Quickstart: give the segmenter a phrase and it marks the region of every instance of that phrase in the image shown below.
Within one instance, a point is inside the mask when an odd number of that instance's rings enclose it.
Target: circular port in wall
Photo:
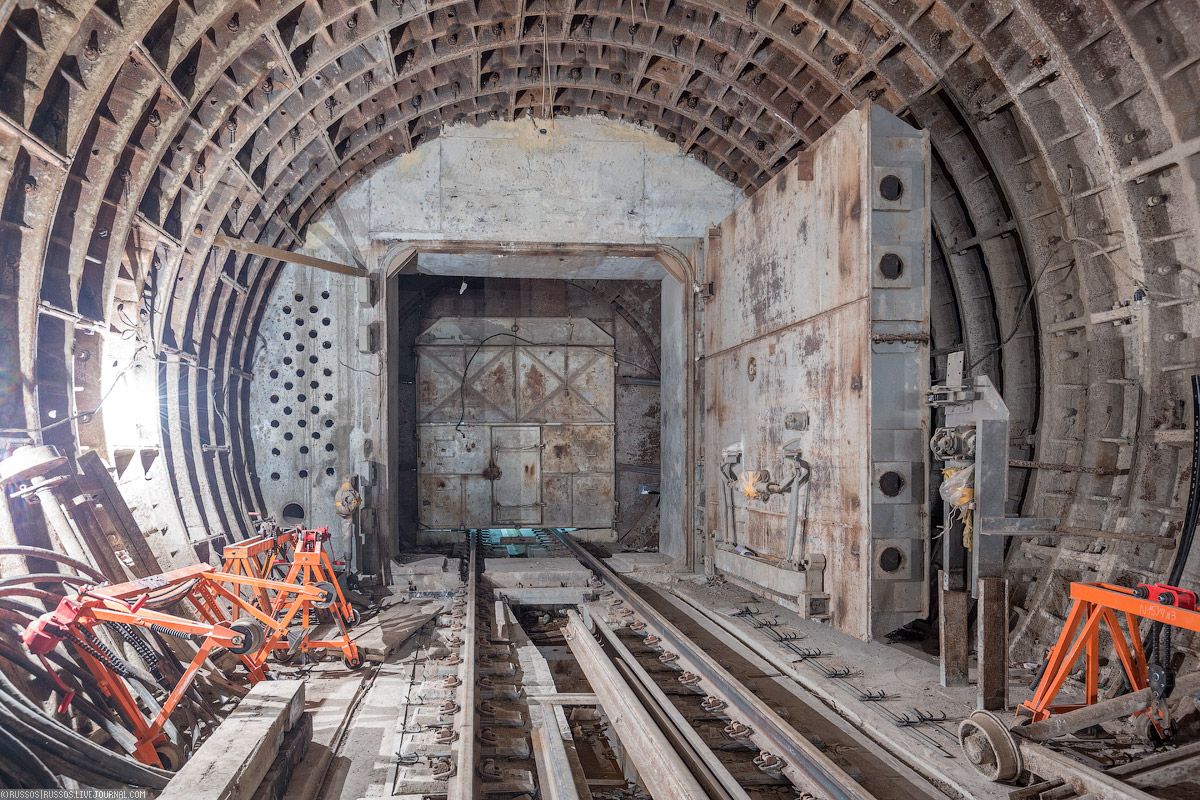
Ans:
[[[900,550],[895,547],[886,547],[880,554],[879,559],[880,567],[886,572],[892,573],[900,569],[903,563],[903,556]]]
[[[902,260],[897,254],[888,252],[884,254],[880,259],[879,264],[879,269],[884,278],[891,280],[895,280],[902,276],[904,265]]]
[[[904,486],[904,478],[897,472],[893,471],[889,471],[882,474],[879,479],[879,487],[881,492],[888,497],[895,497],[899,495]]]
[[[281,521],[286,524],[290,525],[294,525],[303,523],[305,516],[305,508],[299,503],[294,501],[285,504],[281,512]]]
[[[896,176],[892,175],[888,175],[881,180],[879,186],[880,195],[887,201],[892,202],[899,200],[903,196],[904,187],[902,181]]]

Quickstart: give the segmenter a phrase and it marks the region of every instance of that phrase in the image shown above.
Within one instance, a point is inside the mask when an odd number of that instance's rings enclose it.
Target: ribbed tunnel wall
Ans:
[[[7,377],[1,423],[12,439],[92,407],[99,372],[79,356],[93,330],[113,328],[149,346],[162,397],[162,457],[149,464],[146,483],[160,493],[158,515],[181,530],[247,532],[246,506],[260,505],[245,421],[253,344],[279,264],[211,246],[218,232],[290,249],[338,195],[393,158],[420,146],[448,123],[597,113],[644,124],[750,194],[854,105],[868,98],[931,132],[934,152],[935,312],[936,354],[966,346],[970,363],[1000,380],[1014,416],[1015,457],[1100,471],[1014,470],[1012,508],[1104,534],[1037,540],[1014,551],[1014,601],[1030,611],[1018,628],[1017,647],[1032,646],[1063,615],[1064,582],[1083,575],[1116,580],[1157,572],[1173,551],[1138,537],[1177,537],[1190,439],[1185,386],[1195,360],[1197,176],[1200,171],[1200,15],[1188,0],[964,2],[826,0],[705,2],[458,2],[403,0],[278,3],[6,0],[0,4],[0,190],[0,368]],[[50,444],[106,447],[97,425],[86,417],[36,433]],[[1105,314],[1139,292],[1146,298],[1132,313]]]

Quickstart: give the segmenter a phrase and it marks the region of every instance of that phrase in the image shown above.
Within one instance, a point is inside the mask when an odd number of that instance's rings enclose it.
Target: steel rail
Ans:
[[[612,649],[614,664],[630,686],[630,690],[637,696],[713,800],[749,800],[749,796],[722,762],[705,743],[697,731],[669,699],[612,628],[599,619],[594,608],[588,606],[589,614],[597,629]]]
[[[479,760],[476,677],[478,624],[477,611],[477,543],[478,531],[470,531],[469,536],[469,549],[466,605],[463,620],[464,630],[463,663],[466,674],[457,692],[458,714],[462,715],[462,724],[457,727],[460,734],[455,773],[449,779],[447,789],[448,800],[473,800],[482,796],[482,781],[478,769]]]
[[[731,717],[750,728],[750,738],[763,750],[783,759],[782,773],[799,788],[830,800],[873,800],[873,796],[793,728],[761,700],[752,694],[731,674],[715,661],[622,581],[617,574],[559,530],[552,530],[556,537],[583,563],[595,572],[634,613],[698,676],[709,693],[726,702]]]
[[[647,710],[597,642],[590,627],[575,610],[567,610],[568,624],[565,630],[568,645],[600,702],[601,707],[638,772],[641,781],[653,797],[674,800],[709,800],[709,796]]]

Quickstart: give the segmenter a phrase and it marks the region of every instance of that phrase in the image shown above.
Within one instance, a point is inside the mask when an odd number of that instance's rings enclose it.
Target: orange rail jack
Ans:
[[[304,604],[332,601],[326,590],[317,587],[292,585],[252,577],[223,574],[205,563],[121,584],[87,588],[61,600],[56,609],[29,623],[21,637],[29,651],[43,658],[62,642],[68,642],[96,679],[103,693],[111,698],[137,740],[133,755],[145,764],[175,769],[183,764],[183,751],[166,737],[164,727],[203,663],[215,647],[224,647],[241,658],[255,684],[268,676],[264,660],[288,631],[288,626]],[[148,720],[123,678],[131,674],[127,666],[94,631],[99,624],[115,625],[123,637],[132,635],[131,628],[141,628],[199,643],[198,650],[155,716]],[[225,584],[275,593],[276,600],[294,598],[279,620],[252,605]],[[189,600],[201,618],[200,622],[155,610],[183,599]],[[245,613],[248,618],[230,620],[222,606],[222,601]],[[62,704],[69,704],[72,694],[60,684],[66,694]]]
[[[1158,584],[1143,584],[1134,589],[1098,583],[1071,583],[1071,596],[1074,602],[1059,639],[1048,655],[1043,677],[1032,700],[1021,704],[1017,710],[1018,717],[1038,722],[1058,713],[1097,703],[1099,698],[1100,628],[1102,622],[1107,626],[1125,673],[1134,690],[1151,689],[1152,701],[1150,707],[1134,716],[1143,735],[1164,739],[1171,735],[1171,722],[1166,703],[1175,681],[1169,665],[1169,628],[1167,654],[1149,668],[1138,629],[1138,618],[1145,618],[1166,626],[1200,632],[1200,613],[1195,611],[1196,595],[1192,592]],[[1052,704],[1082,652],[1086,657],[1084,703]],[[1121,629],[1116,614],[1119,610],[1124,613],[1129,636]]]
[[[316,649],[341,649],[345,665],[352,670],[363,665],[363,658],[347,631],[361,620],[359,612],[345,599],[337,582],[333,567],[323,544],[331,538],[327,527],[312,530],[298,529],[293,532],[292,544],[294,548],[292,563],[284,583],[309,585],[324,590],[328,599],[321,601],[307,601],[303,602],[301,623],[305,632],[299,643],[276,645],[287,652],[279,659],[286,660],[298,650],[305,652]],[[316,609],[328,609],[340,635],[334,639],[313,640],[308,635],[317,622]],[[276,614],[282,609],[284,598],[276,596],[274,610]]]
[[[288,562],[293,543],[294,530],[282,530],[271,520],[256,520],[259,535],[248,540],[226,545],[222,553],[223,564],[220,570],[229,575],[268,579],[275,568]],[[263,588],[253,587],[254,601],[258,608],[265,611],[274,609],[276,598]],[[235,605],[232,617],[237,618],[239,609]],[[260,516],[253,511],[252,516]]]

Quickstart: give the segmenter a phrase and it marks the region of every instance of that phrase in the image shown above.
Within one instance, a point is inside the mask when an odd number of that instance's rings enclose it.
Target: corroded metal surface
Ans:
[[[733,491],[735,531],[724,529],[722,451],[740,449],[739,472],[768,470],[773,481],[783,484],[796,469],[781,456],[784,446],[793,442],[812,469],[798,535],[810,554],[826,556],[824,591],[830,594],[832,625],[861,638],[884,634],[925,612],[926,537],[925,506],[926,415],[920,404],[927,362],[928,314],[924,151],[920,134],[881,111],[859,110],[841,120],[811,152],[803,167],[784,170],[722,224],[712,296],[705,309],[706,385],[706,520],[713,537],[746,546],[758,554],[785,560],[788,493],[749,498],[741,486]],[[882,198],[879,186],[884,177],[902,181],[900,198]],[[877,265],[885,255],[903,260],[885,275]],[[899,485],[889,494],[878,488],[886,473]],[[896,558],[885,569],[875,566],[885,549]],[[874,343],[874,333],[906,341]]]
[[[551,526],[601,528],[613,526],[615,493],[614,484],[614,338],[587,319],[525,318],[446,318],[431,323],[418,339],[417,407],[419,514],[422,525],[432,528]]]

